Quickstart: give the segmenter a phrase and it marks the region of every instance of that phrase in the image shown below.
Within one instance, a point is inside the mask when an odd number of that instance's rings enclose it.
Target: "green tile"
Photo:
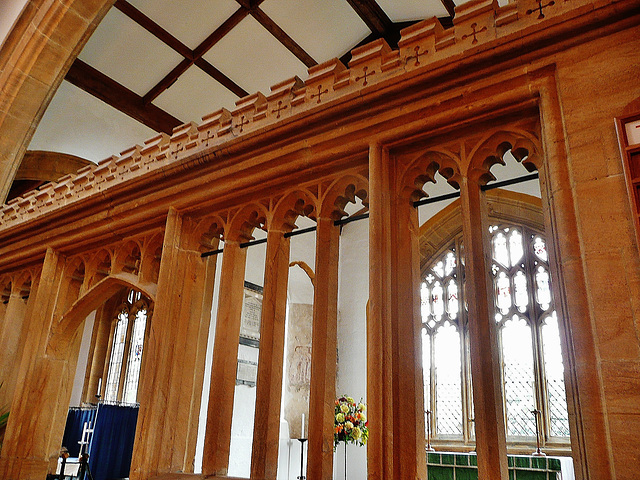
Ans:
[[[477,456],[475,453],[471,453],[469,457],[469,465],[473,466],[477,466]]]
[[[515,471],[513,470],[509,470],[509,480],[515,480]]]
[[[540,469],[546,469],[547,467],[547,458],[545,457],[532,457],[531,460],[531,468]]]
[[[512,456],[508,456],[508,465],[509,467],[513,467],[514,465],[514,457]]]
[[[469,456],[465,454],[459,454],[455,456],[456,464],[457,465],[462,465],[466,466],[469,465]]]
[[[548,461],[548,468],[549,470],[560,471],[561,469],[561,463],[559,459],[555,458],[549,458]]]
[[[515,480],[547,480],[547,476],[546,472],[527,470],[516,470],[516,475]]]
[[[451,454],[441,454],[442,464],[445,465],[454,465],[455,463],[455,456]]]
[[[456,480],[478,480],[478,469],[455,467],[455,476]]]
[[[439,465],[441,463],[440,458],[440,454],[436,453],[433,453],[429,452],[427,458],[427,463],[430,464],[435,464]]]
[[[451,467],[429,466],[427,470],[428,476],[428,480],[454,480],[454,469]]]
[[[530,468],[530,458],[528,457],[521,456],[517,456],[513,458],[515,463],[514,463],[516,467],[529,468]]]

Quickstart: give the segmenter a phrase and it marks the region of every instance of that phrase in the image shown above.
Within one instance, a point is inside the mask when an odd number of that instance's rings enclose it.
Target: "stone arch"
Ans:
[[[100,281],[105,278],[111,273],[112,263],[112,252],[106,249],[102,249],[95,254],[88,262],[88,288],[90,288]]]
[[[484,136],[471,150],[469,155],[470,161],[467,176],[483,185],[495,179],[490,170],[496,164],[504,165],[504,156],[509,150],[516,160],[521,163],[530,172],[542,169],[542,150],[538,139],[528,131],[517,129],[500,129]]]
[[[143,239],[142,243],[139,273],[140,283],[157,283],[158,279],[163,247],[163,243],[164,237],[162,233],[159,233]]]
[[[140,268],[142,259],[142,246],[137,240],[129,240],[123,244],[123,245],[116,249],[115,257],[112,268],[112,272],[119,273],[121,272],[130,273],[137,276],[140,272]]]
[[[199,220],[194,229],[192,237],[192,248],[201,252],[211,251],[217,249],[219,241],[224,240],[227,229],[227,223],[220,215],[210,215]]]
[[[230,241],[234,241],[245,242],[253,239],[252,234],[255,228],[265,229],[267,226],[267,221],[270,217],[268,212],[265,207],[257,203],[252,203],[244,206],[234,215],[229,223],[229,228],[225,238]]]
[[[411,162],[399,179],[398,190],[402,196],[413,202],[429,196],[423,189],[426,182],[430,182],[435,183],[435,174],[439,172],[447,181],[450,185],[456,189],[460,190],[461,175],[460,170],[459,159],[449,152],[444,150],[437,149],[433,149],[423,153]]]
[[[0,53],[0,84],[4,86],[0,94],[0,128],[4,131],[11,131],[12,135],[3,139],[0,155],[4,160],[0,168],[0,203],[4,202],[31,138],[49,103],[63,79],[69,67],[115,0],[100,0],[89,2],[82,0],[70,0],[63,2],[56,0],[32,0],[27,3],[2,46]]]
[[[344,209],[348,203],[356,203],[356,198],[360,199],[365,207],[368,207],[369,186],[368,181],[364,176],[357,174],[347,174],[331,183],[320,199],[320,216],[338,220],[349,215]]]
[[[286,194],[279,200],[273,210],[272,219],[270,223],[270,228],[281,229],[284,231],[293,231],[296,227],[295,222],[299,216],[305,216],[315,221],[317,214],[317,200],[311,193],[304,189],[296,189]]]
[[[122,272],[107,276],[90,288],[69,307],[62,315],[59,323],[54,327],[47,346],[47,353],[54,356],[64,355],[64,350],[77,332],[82,323],[90,313],[123,288],[133,288],[143,293],[151,302],[155,303],[156,287],[152,284],[142,284],[138,281],[138,277],[130,273]]]

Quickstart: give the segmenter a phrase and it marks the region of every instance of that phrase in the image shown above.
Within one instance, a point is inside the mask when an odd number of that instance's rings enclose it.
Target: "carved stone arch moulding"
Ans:
[[[229,224],[229,228],[226,237],[228,241],[245,242],[249,241],[253,239],[253,232],[255,228],[266,229],[268,220],[270,218],[268,210],[262,205],[258,203],[252,203],[243,206],[234,214]]]
[[[305,189],[300,188],[288,192],[276,203],[274,208],[270,227],[276,230],[289,232],[297,228],[296,221],[299,216],[304,216],[314,220],[317,218],[318,204],[318,199]]]
[[[320,216],[324,218],[331,218],[335,221],[349,215],[344,209],[349,202],[355,204],[359,198],[364,206],[368,208],[369,202],[369,184],[367,179],[363,176],[359,174],[347,174],[332,182],[320,199]]]
[[[113,273],[125,272],[135,275],[139,275],[142,257],[142,244],[138,239],[133,240],[128,240],[115,248],[115,255],[112,270]]]
[[[428,182],[435,183],[435,175],[439,172],[453,188],[459,189],[461,178],[460,160],[456,155],[444,149],[438,148],[433,148],[421,154],[408,165],[404,173],[399,176],[399,181],[397,189],[403,197],[413,202],[429,196],[424,189],[424,185]]]
[[[149,299],[149,309],[155,304],[156,288],[155,284],[144,284],[140,283],[137,275],[125,272],[111,274],[98,282],[77,298],[63,314],[59,322],[53,328],[47,346],[47,354],[61,358],[65,355],[64,351],[82,323],[90,313],[98,308],[107,300],[124,288],[132,288],[140,292]]]
[[[217,248],[217,242],[224,239],[228,228],[226,220],[221,215],[208,215],[203,218],[198,219],[195,224],[190,240],[190,247],[202,253]]]
[[[470,151],[469,156],[470,161],[467,170],[467,177],[483,185],[496,179],[490,170],[496,164],[505,165],[504,156],[509,150],[516,160],[521,163],[530,172],[542,169],[542,148],[539,140],[532,132],[521,129],[514,129],[502,128],[489,133],[479,140]]]
[[[164,237],[163,231],[147,236],[142,239],[142,243],[141,262],[139,272],[140,281],[145,283],[149,282],[157,284],[158,280],[161,259]]]
[[[113,251],[105,248],[104,248],[97,251],[95,254],[91,255],[87,263],[87,271],[88,287],[90,288],[98,282],[108,276],[111,272],[113,260]]]

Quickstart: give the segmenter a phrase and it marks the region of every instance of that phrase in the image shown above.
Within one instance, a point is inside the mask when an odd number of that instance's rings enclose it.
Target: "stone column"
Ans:
[[[284,237],[284,231],[277,230],[276,227],[268,230],[260,336],[260,341],[256,393],[256,401],[251,468],[251,478],[258,480],[275,480],[277,476],[281,402],[287,297],[290,248],[290,240]]]
[[[231,429],[238,351],[238,347],[244,291],[244,282],[246,262],[246,250],[240,248],[239,240],[225,240],[221,278],[215,339],[212,362],[211,381],[204,446],[203,465],[203,474],[226,475],[229,461]]]
[[[23,380],[15,391],[0,461],[0,477],[9,480],[40,480],[55,468],[63,433],[72,385],[81,337],[76,329],[60,338],[55,336],[56,326],[62,315],[75,299],[76,289],[70,287],[73,279],[64,273],[65,259],[51,249],[47,249],[40,282],[35,295],[35,303],[30,315],[25,319],[30,333],[26,340],[25,351],[30,352],[21,360],[18,377]]]
[[[393,275],[391,260],[393,256],[391,237],[391,199],[390,166],[380,145],[371,145],[369,153],[369,197],[370,201],[369,252],[370,272],[369,279],[369,312],[367,330],[367,390],[368,414],[370,438],[368,444],[368,475],[371,480],[383,480],[392,479],[395,466],[394,447],[394,414],[393,379],[394,371],[392,367],[393,350],[392,335],[392,279]]]
[[[203,260],[193,238],[198,236],[194,231],[196,222],[182,216],[172,209],[167,219],[158,284],[157,296],[153,311],[153,318],[148,318],[149,336],[144,348],[141,370],[141,384],[138,394],[140,408],[133,462],[133,478],[146,478],[157,474],[193,471],[193,463],[205,359],[211,304],[204,302],[207,281],[213,283],[208,274],[215,260]]]
[[[488,238],[485,232],[488,225],[486,207],[479,183],[474,179],[464,177],[461,183],[461,200],[466,267],[465,271],[467,288],[471,367],[473,379],[473,392],[478,470],[479,478],[498,480],[508,480],[505,425],[498,344],[494,319],[490,313],[493,296],[490,277],[490,269],[491,261],[489,257]]]
[[[333,475],[333,433],[336,390],[336,379],[338,272],[339,246],[339,227],[334,225],[334,219],[322,215],[317,219],[315,280],[313,312],[309,419],[307,477],[311,479],[324,480],[331,480]]]

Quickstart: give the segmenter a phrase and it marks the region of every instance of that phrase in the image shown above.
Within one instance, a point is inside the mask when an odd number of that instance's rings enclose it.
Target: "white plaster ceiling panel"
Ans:
[[[122,151],[136,144],[141,144],[146,140],[155,136],[156,132],[71,84],[63,80],[36,130],[29,146],[30,150],[44,150],[72,154],[96,162]]]
[[[141,96],[145,94],[172,70],[184,58],[116,9],[112,8],[99,25],[80,54],[79,58],[109,77]]]
[[[191,66],[184,74],[180,76],[176,82],[153,101],[154,104],[184,122],[193,121],[200,123],[202,117],[223,107],[232,110],[235,106],[235,102],[238,97],[196,66]]]
[[[201,43],[240,7],[236,1],[232,0],[179,0],[168,1],[148,0],[128,0],[131,4],[183,43],[193,50]]]
[[[367,26],[345,0],[325,0],[321,1],[313,0],[267,0],[259,7],[313,58],[320,63],[335,57],[341,57],[371,33]]]
[[[440,0],[377,0],[377,2],[393,22],[398,22],[422,20],[433,17],[448,17],[449,15],[443,4]],[[463,3],[456,1],[455,4]]]
[[[272,85],[297,75],[304,79],[307,75],[307,70],[304,64],[300,61],[252,17],[248,16],[244,19],[205,54],[204,58],[216,67],[250,94],[260,91],[268,95]]]

